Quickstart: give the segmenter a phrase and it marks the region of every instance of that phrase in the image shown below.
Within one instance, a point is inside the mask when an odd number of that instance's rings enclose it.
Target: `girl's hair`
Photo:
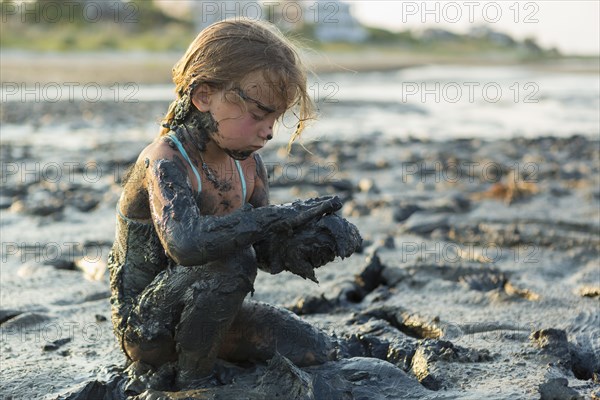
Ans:
[[[215,23],[202,30],[188,48],[185,54],[175,65],[172,71],[173,81],[176,86],[177,100],[171,103],[167,114],[162,121],[161,137],[169,132],[168,126],[173,122],[178,104],[186,96],[191,96],[190,92],[199,84],[205,83],[217,90],[238,88],[244,78],[255,71],[262,71],[267,85],[274,91],[277,100],[287,110],[297,104],[298,125],[290,140],[290,144],[300,136],[307,120],[313,118],[314,106],[307,92],[306,85],[307,80],[306,71],[294,46],[276,27],[269,23],[237,18],[233,20],[226,20]],[[239,95],[237,101],[243,103]]]

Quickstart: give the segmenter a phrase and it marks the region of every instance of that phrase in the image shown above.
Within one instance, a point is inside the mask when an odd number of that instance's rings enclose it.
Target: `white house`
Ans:
[[[365,40],[367,37],[367,32],[354,17],[351,12],[351,5],[347,3],[337,0],[316,0],[313,5],[305,6],[314,10],[311,16],[306,12],[305,23],[315,22],[315,35],[320,41],[327,42],[335,41],[358,42]],[[312,17],[312,21],[306,20]]]
[[[290,0],[239,0],[235,1],[201,1],[193,2],[191,12],[193,12],[197,28],[200,30],[215,22],[228,18],[243,17],[254,19],[268,20],[276,24],[284,31],[294,31],[302,28],[305,24],[314,25],[315,37],[321,41],[343,41],[357,42],[365,40],[367,36],[367,32],[352,15],[350,4],[337,0],[298,1]]]

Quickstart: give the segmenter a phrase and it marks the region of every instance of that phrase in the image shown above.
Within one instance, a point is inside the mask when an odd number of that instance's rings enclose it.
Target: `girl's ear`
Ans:
[[[214,93],[214,89],[207,84],[200,84],[194,91],[192,95],[192,102],[197,109],[202,112],[208,112],[210,106],[212,94]]]

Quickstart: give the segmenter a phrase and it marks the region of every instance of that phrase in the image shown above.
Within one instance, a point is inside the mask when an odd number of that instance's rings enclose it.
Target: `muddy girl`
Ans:
[[[128,361],[142,369],[170,371],[169,379],[154,385],[180,389],[199,387],[210,382],[217,359],[232,361],[266,361],[278,353],[300,366],[319,364],[340,356],[338,342],[286,310],[251,300],[257,268],[274,274],[287,271],[316,281],[314,270],[339,256],[348,257],[360,246],[361,238],[354,226],[334,213],[343,206],[337,197],[323,197],[282,205],[269,205],[268,176],[260,155],[255,153],[272,139],[279,121],[289,112],[298,120],[290,142],[299,137],[307,120],[312,118],[312,104],[306,89],[306,73],[293,46],[272,25],[244,20],[214,23],[200,33],[172,70],[177,97],[168,110],[157,138],[142,151],[124,180],[124,189],[117,206],[116,239],[109,256],[112,314],[114,332]]]

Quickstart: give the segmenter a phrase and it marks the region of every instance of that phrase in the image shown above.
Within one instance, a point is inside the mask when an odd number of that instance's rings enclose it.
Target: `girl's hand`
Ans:
[[[362,239],[356,226],[336,214],[323,216],[289,232],[281,232],[273,233],[265,240],[254,245],[262,269],[273,274],[286,270],[307,279],[317,282],[314,269],[322,266],[332,261],[338,256],[342,258],[348,257],[360,248]]]
[[[315,198],[304,201],[297,201],[288,205],[275,206],[278,214],[282,217],[282,220],[271,225],[269,229],[272,232],[286,232],[302,226],[325,215],[331,214],[341,209],[342,203],[338,196],[325,196],[323,197]]]

